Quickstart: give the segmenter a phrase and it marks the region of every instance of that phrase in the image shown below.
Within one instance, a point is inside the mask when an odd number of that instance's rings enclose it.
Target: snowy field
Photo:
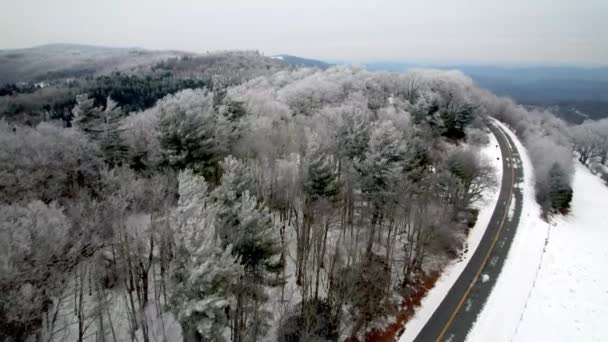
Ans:
[[[518,230],[504,267],[485,307],[468,337],[468,341],[608,341],[608,267],[608,247],[608,189],[600,178],[594,175],[578,163],[573,183],[574,195],[571,214],[566,217],[557,217],[549,224],[539,218],[540,209],[534,200],[534,184],[529,157],[515,136],[510,132],[511,137],[515,140],[523,161],[525,174],[524,187],[524,206]]]
[[[499,188],[502,177],[502,160],[497,160],[501,155],[500,149],[496,147],[498,143],[494,135],[489,133],[489,144],[482,148],[480,152],[482,158],[488,161],[494,168],[498,185],[494,188],[487,191],[482,201],[476,205],[479,210],[479,214],[477,222],[470,232],[465,250],[460,258],[451,262],[445,269],[433,288],[427,294],[422,300],[420,307],[416,309],[416,313],[407,323],[404,331],[399,340],[401,342],[413,341],[425,325],[457,279],[465,268],[470,258],[474,253],[489,223],[498,199]]]
[[[538,275],[519,325],[514,336],[514,341],[608,341],[608,246],[608,189],[600,178],[592,174],[581,165],[577,163],[574,181],[574,196],[571,216],[556,218],[549,230],[549,237]]]

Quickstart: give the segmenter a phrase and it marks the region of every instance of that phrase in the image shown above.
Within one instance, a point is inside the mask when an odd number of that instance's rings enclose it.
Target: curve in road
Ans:
[[[447,341],[451,342],[464,341],[482,309],[499,275],[513,240],[521,214],[523,198],[522,189],[518,186],[523,180],[523,170],[518,151],[510,137],[497,125],[489,123],[490,129],[496,137],[500,147],[503,161],[503,177],[501,183],[499,198],[488,226],[477,249],[464,270],[434,313],[415,339],[416,342],[439,341]]]

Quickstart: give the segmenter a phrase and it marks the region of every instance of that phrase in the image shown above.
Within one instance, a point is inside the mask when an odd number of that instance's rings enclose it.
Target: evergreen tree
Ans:
[[[224,99],[224,104],[221,110],[222,114],[231,122],[237,122],[243,118],[247,114],[242,101],[235,101],[228,99]]]
[[[108,97],[106,101],[106,106],[103,112],[101,112],[101,125],[99,135],[99,144],[105,159],[111,167],[121,165],[127,155],[127,148],[122,139],[120,132],[121,120],[124,114],[116,102]]]
[[[345,114],[344,116],[344,123],[339,132],[339,151],[342,151],[344,156],[353,160],[363,158],[369,142],[370,130],[369,131],[370,123],[364,112],[358,112]]]
[[[224,160],[222,165],[223,171],[222,180],[222,184],[228,184],[238,198],[247,190],[253,193],[254,183],[254,177],[251,171],[251,169],[240,160],[232,156],[227,156]]]
[[[411,108],[412,116],[414,123],[419,124],[427,123],[432,126],[437,124],[438,119],[436,113],[438,112],[439,108],[437,101],[438,100],[436,94],[429,92],[422,92],[415,100]]]
[[[216,135],[217,117],[212,101],[212,95],[200,90],[186,90],[167,98],[159,103],[160,117],[159,125],[160,143],[170,164],[177,169],[191,168],[197,173],[202,175],[213,184],[216,184],[219,178],[219,163],[221,159],[220,146]]]
[[[340,187],[338,180],[338,176],[335,163],[331,155],[322,149],[319,143],[318,136],[314,135],[309,138],[305,161],[307,169],[307,176],[304,182],[304,190],[306,194],[313,202],[323,198],[334,201],[339,193]]]
[[[468,103],[457,105],[448,105],[441,113],[443,128],[442,134],[448,138],[457,139],[461,139],[465,137],[465,128],[468,127],[474,118],[473,113],[474,109],[472,105]]]
[[[76,96],[76,104],[72,110],[73,118],[72,124],[88,135],[93,136],[97,135],[99,130],[101,113],[101,109],[94,106],[94,100],[84,93]]]
[[[371,197],[380,202],[385,202],[396,179],[402,172],[406,155],[406,147],[401,135],[390,121],[384,121],[373,129],[370,138],[367,150],[364,155],[364,159],[357,162],[357,167],[363,178],[362,190]]]
[[[77,103],[72,111],[74,116],[73,125],[87,135],[90,139],[98,144],[105,159],[111,167],[120,165],[125,158],[127,151],[125,144],[122,141],[120,134],[120,121],[124,114],[115,101],[108,97],[106,100],[105,110],[94,106],[94,100],[83,94],[77,96]]]
[[[570,204],[573,195],[573,191],[569,184],[570,184],[568,177],[558,163],[554,163],[549,172],[549,199],[551,210],[566,214],[570,208]]]
[[[237,286],[237,302],[234,312],[231,313],[233,321],[233,341],[258,340],[266,333],[271,313],[264,311],[261,306],[269,299],[265,289],[269,286],[278,286],[281,281],[278,277],[283,266],[279,257],[280,249],[278,234],[279,228],[273,221],[272,216],[268,209],[262,205],[246,189],[246,175],[241,172],[245,169],[241,167],[233,160],[227,159],[226,168],[220,185],[212,193],[213,207],[216,212],[216,216],[218,231],[224,245],[233,244],[233,254],[240,259],[244,269],[244,276],[239,279]]]
[[[376,229],[376,225],[382,223],[382,210],[387,210],[391,208],[396,200],[396,187],[398,179],[402,175],[404,162],[406,154],[406,148],[401,135],[394,126],[391,121],[384,121],[374,128],[370,137],[368,149],[365,154],[365,159],[356,163],[356,166],[361,176],[362,180],[361,189],[370,202],[372,207],[372,215],[368,240],[366,251],[368,257],[371,257]]]
[[[214,212],[207,204],[207,186],[202,178],[193,175],[191,171],[182,171],[179,176],[179,191],[180,197],[177,209],[172,217],[172,225],[175,232],[176,247],[174,279],[175,287],[171,300],[183,328],[184,341],[229,341],[229,308],[235,305],[234,286],[243,273],[243,269],[228,243],[224,249],[216,235]]]

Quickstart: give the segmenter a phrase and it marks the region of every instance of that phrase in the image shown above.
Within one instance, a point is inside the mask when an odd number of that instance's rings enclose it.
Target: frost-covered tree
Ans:
[[[384,121],[376,126],[371,133],[368,148],[364,155],[364,159],[357,163],[357,168],[362,177],[362,182],[361,187],[363,192],[371,202],[372,208],[372,215],[370,231],[370,235],[367,246],[367,254],[371,253],[375,236],[375,232],[376,226],[381,218],[381,211],[395,201],[395,185],[402,173],[407,152],[406,146],[402,137],[402,133],[398,132],[391,121]]]
[[[36,128],[17,126],[11,127],[6,123],[0,120],[0,202],[11,202],[22,200],[40,199],[44,201],[51,201],[74,196],[82,189],[96,190],[99,185],[99,174],[103,164],[98,146],[89,141],[84,134],[73,128],[63,128],[50,123],[41,123]]]
[[[158,127],[159,121],[159,112],[154,108],[140,113],[136,113],[124,118],[121,122],[120,130],[121,138],[127,149],[127,158],[129,166],[137,171],[142,171],[155,168],[161,165],[162,159],[162,153],[160,144]]]
[[[314,277],[315,282],[314,289],[314,295],[317,300],[320,273],[327,248],[328,225],[322,223],[327,220],[327,216],[331,215],[336,204],[340,200],[341,186],[339,176],[338,166],[334,156],[327,152],[327,148],[321,147],[320,137],[312,132],[308,138],[308,144],[304,161],[304,180],[303,187],[304,193],[303,210],[303,219],[296,229],[297,235],[297,282],[303,286],[303,299],[307,300],[309,295],[313,293],[313,288],[309,282]],[[307,272],[309,259],[316,260],[315,272]]]
[[[420,78],[422,86],[413,102],[413,110],[414,118],[417,122],[429,124],[435,132],[451,139],[461,139],[465,137],[465,129],[474,120],[476,107],[474,97],[477,91],[473,86],[472,80],[458,71],[423,70],[414,72],[416,77]]]
[[[106,105],[104,109],[94,106],[94,100],[85,94],[77,95],[77,102],[72,112],[74,116],[73,122],[73,126],[85,133],[90,139],[98,144],[105,159],[111,167],[119,165],[123,162],[127,151],[120,134],[120,121],[124,115],[117,103],[108,97],[106,100]]]
[[[537,200],[543,209],[545,215],[557,212],[568,212],[570,196],[560,197],[564,200],[554,200],[556,192],[562,193],[571,187],[571,182],[574,171],[572,163],[572,155],[570,147],[559,144],[550,136],[534,136],[528,138],[528,144],[535,147],[528,149],[531,159],[535,162],[533,171],[536,178],[536,196]]]
[[[81,94],[76,96],[76,104],[72,110],[73,119],[72,124],[77,127],[86,134],[94,135],[99,131],[100,120],[102,109],[95,106],[94,99],[85,94]]]
[[[481,90],[459,72],[426,70],[406,74],[376,73],[346,66],[322,70],[299,68],[273,73],[278,62],[255,53],[228,53],[171,60],[154,65],[152,72],[201,79],[188,85],[211,84],[215,92],[188,89],[164,98],[148,110],[126,116],[109,100],[99,108],[87,96],[79,96],[74,111],[74,127],[65,128],[47,123],[31,128],[0,123],[0,198],[2,215],[11,218],[10,226],[29,226],[29,217],[39,217],[37,231],[53,226],[43,214],[10,214],[5,207],[20,207],[36,199],[62,204],[68,224],[67,244],[47,238],[62,249],[52,252],[51,269],[56,260],[72,256],[75,286],[70,291],[80,339],[90,333],[88,321],[94,316],[100,341],[111,333],[147,342],[154,335],[153,308],[159,316],[166,305],[178,316],[187,341],[230,340],[234,342],[274,340],[270,330],[291,341],[347,338],[349,333],[363,339],[372,329],[382,329],[409,291],[396,291],[416,284],[429,272],[441,271],[442,262],[460,254],[469,224],[476,218],[470,206],[483,192],[488,171],[476,154],[485,137],[483,116],[492,115],[509,124],[521,137],[534,163],[537,195],[547,213],[566,209],[571,197],[572,161],[569,128],[546,112],[532,111]],[[110,326],[115,308],[107,286],[118,297],[129,321]],[[31,290],[25,280],[17,280],[7,292],[16,302]],[[2,236],[1,246],[10,251],[20,236]],[[88,312],[89,288],[95,292],[96,314]],[[27,252],[22,268],[32,267],[31,253]],[[588,163],[602,161],[600,152],[594,153]],[[586,125],[597,136],[600,123]],[[103,100],[109,92],[95,93],[95,101]],[[471,145],[462,148],[463,137]],[[0,278],[13,274],[9,268]],[[90,261],[103,263],[90,268]],[[52,303],[40,301],[38,308]]]
[[[363,176],[362,190],[371,198],[379,203],[385,203],[388,199],[391,187],[399,176],[403,169],[403,162],[406,156],[407,150],[401,134],[390,121],[385,121],[377,125],[372,131],[367,149],[362,160],[357,163],[357,167],[359,171]]]
[[[214,184],[219,180],[219,162],[222,158],[220,143],[217,132],[217,114],[213,105],[213,95],[203,90],[184,90],[174,95],[166,97],[158,103],[156,107],[159,111],[160,119],[159,123],[160,143],[169,164],[178,169],[190,168],[201,175]]]
[[[66,256],[70,242],[69,236],[71,225],[62,208],[53,203],[47,205],[40,201],[36,200],[24,205],[15,204],[0,206],[0,339],[5,340],[25,340],[29,335],[40,336],[41,322],[47,319],[45,312],[58,298],[63,288],[62,283],[74,262]],[[53,323],[52,319],[46,322],[47,326]]]
[[[207,185],[202,178],[187,170],[179,174],[179,191],[180,197],[178,206],[172,216],[171,225],[175,233],[175,268],[173,274],[175,286],[170,300],[184,331],[184,341],[230,341],[230,319],[228,315],[230,308],[236,306],[235,287],[244,272],[237,256],[233,255],[229,242],[224,248],[217,235],[214,210],[209,207]]]
[[[233,335],[233,341],[258,340],[267,333],[269,319],[273,314],[264,310],[263,305],[269,299],[265,288],[279,285],[281,281],[279,274],[283,266],[280,259],[279,226],[275,223],[269,210],[245,189],[247,176],[235,161],[228,158],[221,183],[211,194],[212,204],[216,214],[216,225],[218,233],[224,246],[231,245],[233,254],[238,257],[244,268],[244,276],[239,279],[236,287],[237,301],[235,309],[231,312]]]
[[[573,148],[580,162],[587,166],[593,162],[598,162],[604,165],[608,159],[608,119],[597,121],[587,121],[577,126],[572,127],[571,131]]]
[[[492,186],[496,183],[493,177],[493,169],[484,161],[480,160],[479,155],[474,151],[466,149],[461,149],[451,152],[446,161],[446,168],[453,177],[449,177],[454,183],[448,182],[446,189],[449,197],[449,201],[454,204],[456,210],[462,210],[468,208],[472,204],[480,199],[487,188]]]
[[[338,133],[339,139],[339,151],[352,160],[363,159],[366,150],[369,142],[370,128],[370,122],[365,112],[357,110],[353,110],[343,114],[343,125]]]
[[[500,98],[486,92],[480,98],[484,110],[494,117],[510,126],[521,140],[530,155],[536,180],[535,186],[537,200],[547,215],[550,207],[546,205],[547,194],[549,188],[547,184],[549,177],[549,171],[554,164],[558,163],[562,171],[567,175],[568,184],[571,184],[571,176],[573,172],[572,145],[568,137],[568,129],[564,122],[547,111],[528,110],[522,106],[515,104],[511,99]]]
[[[124,115],[121,109],[115,101],[108,97],[106,100],[106,104],[105,108],[101,114],[101,121],[98,136],[99,134],[98,142],[105,159],[111,167],[121,165],[125,159],[127,152],[127,148],[122,139],[120,124],[121,120]]]
[[[304,191],[310,200],[314,202],[320,199],[325,199],[330,201],[334,201],[339,193],[340,187],[337,170],[337,166],[333,156],[328,153],[320,146],[319,137],[313,134],[309,139],[305,160],[306,169],[306,177],[304,181]]]

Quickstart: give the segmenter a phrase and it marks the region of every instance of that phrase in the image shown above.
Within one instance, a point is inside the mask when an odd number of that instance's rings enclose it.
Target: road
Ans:
[[[515,234],[521,213],[523,200],[522,189],[516,185],[523,180],[522,164],[515,145],[508,135],[500,128],[494,124],[490,124],[490,129],[496,137],[500,147],[503,161],[503,176],[498,201],[489,224],[478,247],[464,270],[432,316],[415,339],[416,342],[439,341],[447,341],[451,342],[464,341],[468,332],[472,327],[488,298],[502,268]],[[513,208],[509,209],[512,204]]]

